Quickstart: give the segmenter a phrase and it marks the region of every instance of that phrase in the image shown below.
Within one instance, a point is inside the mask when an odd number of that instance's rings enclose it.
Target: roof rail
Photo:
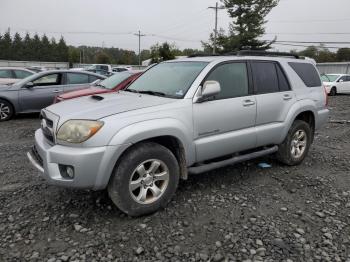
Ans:
[[[239,56],[265,56],[284,57],[293,57],[297,59],[300,59],[300,56],[296,54],[285,52],[274,52],[258,50],[242,50],[234,53]]]
[[[218,56],[223,56],[219,54],[214,54],[198,53],[194,53],[196,54],[192,54],[188,56],[188,58],[203,57]]]
[[[220,56],[263,56],[282,57],[293,57],[297,59],[301,59],[299,55],[291,53],[285,52],[273,52],[258,50],[239,50],[241,51],[236,51],[228,53],[222,54],[204,54],[200,53],[189,55],[188,58],[201,57]]]

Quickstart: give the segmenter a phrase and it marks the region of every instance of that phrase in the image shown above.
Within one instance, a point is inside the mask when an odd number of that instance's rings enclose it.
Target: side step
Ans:
[[[237,156],[236,156],[232,158],[217,162],[215,162],[203,165],[188,168],[188,172],[191,174],[199,174],[207,172],[216,169],[230,165],[236,164],[242,162],[257,158],[274,153],[278,151],[278,146],[273,146],[273,147],[266,149],[243,155]]]

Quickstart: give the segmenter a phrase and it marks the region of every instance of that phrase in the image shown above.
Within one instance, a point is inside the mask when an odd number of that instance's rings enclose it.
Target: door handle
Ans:
[[[60,90],[54,90],[53,93],[60,93]]]
[[[255,105],[255,101],[251,100],[244,100],[243,102],[243,106],[246,107],[247,107]]]
[[[283,99],[287,101],[292,99],[293,97],[291,95],[285,94],[284,96],[283,94]]]

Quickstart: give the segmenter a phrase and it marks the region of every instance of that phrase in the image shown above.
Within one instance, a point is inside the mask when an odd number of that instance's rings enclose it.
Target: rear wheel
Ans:
[[[336,96],[337,95],[337,91],[336,87],[332,87],[330,91],[330,96]]]
[[[133,147],[121,158],[110,182],[108,188],[109,195],[112,200],[119,209],[129,215],[134,216],[146,215],[165,207],[169,203],[175,192],[179,181],[179,166],[177,160],[170,150],[156,143],[143,143]]]
[[[0,99],[0,122],[9,120],[13,117],[14,113],[14,111],[13,107],[10,103],[5,100]]]
[[[311,144],[312,138],[312,132],[309,124],[301,120],[296,120],[293,124],[288,133],[286,138],[283,143],[279,146],[279,150],[277,154],[278,160],[284,164],[292,166],[301,164],[307,155]]]

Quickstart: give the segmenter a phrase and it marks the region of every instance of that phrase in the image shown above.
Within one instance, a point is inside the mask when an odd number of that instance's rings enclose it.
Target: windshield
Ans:
[[[322,75],[321,78],[323,82],[334,82],[341,76],[339,75]]]
[[[160,95],[165,97],[176,98],[183,98],[192,84],[199,74],[206,66],[209,63],[203,62],[169,62],[165,63],[162,63],[153,67],[147,71],[139,78],[135,82],[131,84],[127,90],[133,92],[146,92],[152,95]]]
[[[117,87],[117,85],[118,85],[124,81],[125,80],[127,79],[132,75],[128,72],[119,72],[121,73],[117,73],[110,77],[102,81],[97,83],[98,86],[101,86],[107,89],[113,89]]]

